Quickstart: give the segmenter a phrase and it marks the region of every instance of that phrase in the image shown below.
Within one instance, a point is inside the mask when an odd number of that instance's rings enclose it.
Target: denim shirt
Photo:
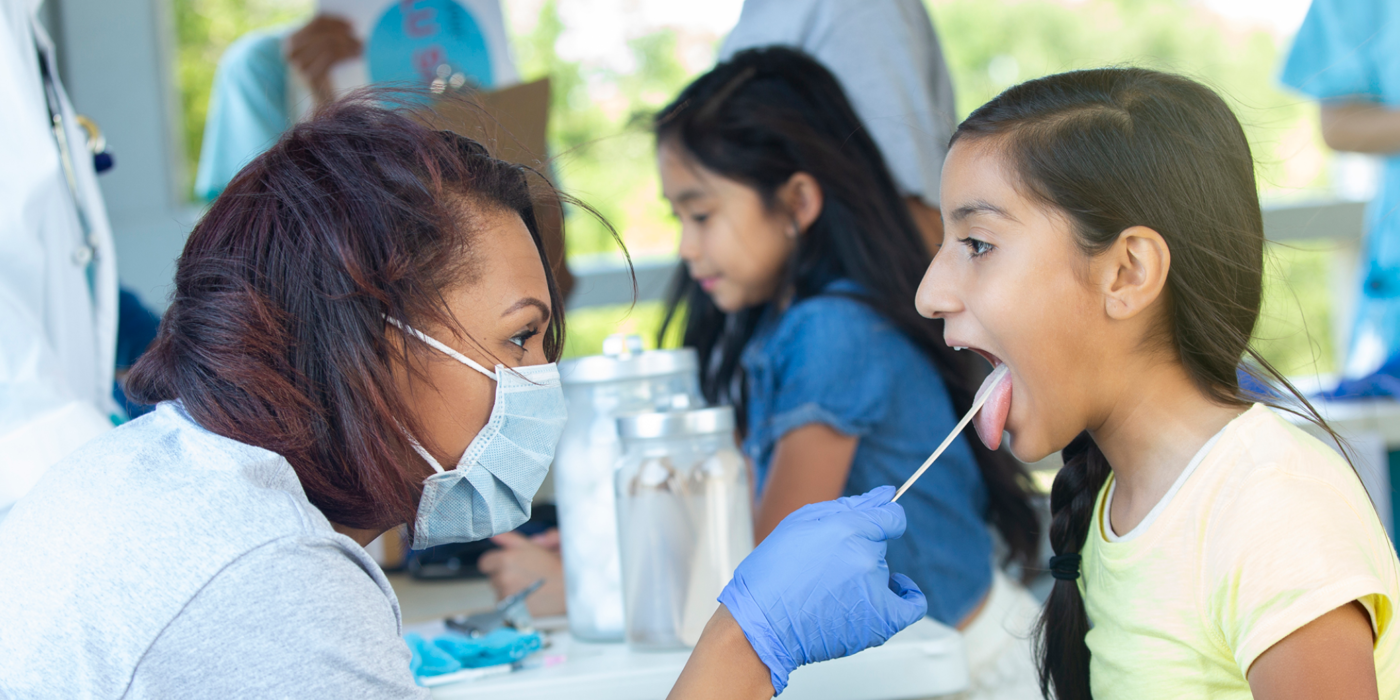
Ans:
[[[843,494],[860,494],[883,484],[902,485],[958,422],[944,382],[928,357],[894,324],[865,303],[843,294],[860,294],[860,287],[847,280],[836,280],[818,295],[799,301],[779,315],[770,309],[742,353],[748,391],[747,434],[742,449],[752,459],[759,493],[764,487],[777,442],[792,430],[810,424],[824,424],[859,441]],[[985,517],[988,496],[966,435],[959,437],[900,501],[907,514],[908,527],[904,536],[889,543],[887,559],[892,571],[910,576],[927,595],[930,618],[955,626],[983,599],[992,578],[992,541]]]

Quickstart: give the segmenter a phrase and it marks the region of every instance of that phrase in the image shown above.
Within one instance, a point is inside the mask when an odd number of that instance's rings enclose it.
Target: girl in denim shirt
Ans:
[[[758,498],[755,529],[760,540],[785,516],[806,504],[865,492],[879,485],[903,483],[965,413],[988,367],[972,353],[956,353],[942,341],[942,323],[921,318],[911,302],[931,256],[882,159],[833,76],[815,60],[796,50],[775,47],[741,52],[689,85],[657,118],[658,162],[663,190],[682,226],[680,252],[683,262],[671,294],[666,322],[683,324],[683,342],[701,355],[702,388],[708,401],[734,404],[744,421],[743,449],[753,462]],[[999,572],[994,551],[1022,565],[1031,562],[1038,544],[1038,522],[1029,504],[1024,471],[1010,456],[961,437],[901,500],[910,523],[906,536],[889,544],[890,569],[908,574],[927,595],[930,617],[965,630],[975,697],[1039,697],[1027,636],[1039,607],[1024,589]],[[988,523],[996,527],[1002,543],[995,545]]]

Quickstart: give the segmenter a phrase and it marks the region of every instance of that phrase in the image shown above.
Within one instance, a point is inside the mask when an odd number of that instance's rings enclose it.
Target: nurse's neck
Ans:
[[[332,522],[331,525],[335,531],[350,538],[364,548],[390,528],[376,529],[363,529],[353,528]]]

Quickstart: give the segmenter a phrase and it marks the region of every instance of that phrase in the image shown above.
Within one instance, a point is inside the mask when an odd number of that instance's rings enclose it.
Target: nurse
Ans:
[[[54,46],[35,17],[42,0],[0,0],[0,521],[48,467],[88,439],[108,431],[121,412],[112,397],[117,330],[118,286],[114,245],[86,136],[59,80]]]
[[[1390,0],[1314,0],[1299,30],[1281,76],[1282,82],[1320,101],[1322,135],[1333,149],[1381,156],[1385,162],[1379,190],[1368,211],[1362,263],[1362,281],[1351,338],[1342,372],[1347,379],[1369,375],[1400,351],[1400,107],[1400,6]]]
[[[412,679],[394,590],[362,548],[382,532],[407,522],[416,548],[481,539],[521,525],[548,467],[566,415],[555,362],[565,334],[561,298],[545,259],[524,169],[489,157],[482,146],[381,106],[383,94],[335,104],[295,128],[235,177],[195,228],[178,263],[173,300],[154,345],[130,372],[128,389],[158,409],[89,443],[49,470],[0,527],[0,697],[427,697]],[[886,486],[868,494],[804,507],[788,518],[741,564],[677,685],[672,697],[768,698],[782,690],[796,666],[840,656],[880,643],[927,612],[923,593],[885,564],[886,541],[904,533],[905,517]]]

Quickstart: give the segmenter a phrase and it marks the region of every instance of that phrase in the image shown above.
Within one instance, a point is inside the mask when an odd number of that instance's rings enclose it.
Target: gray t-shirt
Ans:
[[[718,56],[724,61],[740,50],[775,44],[801,49],[826,66],[836,76],[856,112],[878,146],[902,194],[918,197],[930,206],[938,206],[941,171],[955,123],[954,89],[933,25],[922,0],[745,0],[739,22],[724,41]]]
[[[428,691],[415,685],[409,670],[409,652],[400,637],[401,620],[397,599],[380,569],[357,543],[334,531],[324,515],[308,501],[290,464],[277,454],[213,434],[197,425],[178,403],[163,403],[151,414],[97,438],[52,467],[0,526],[0,697],[133,698],[295,697],[424,698]]]

